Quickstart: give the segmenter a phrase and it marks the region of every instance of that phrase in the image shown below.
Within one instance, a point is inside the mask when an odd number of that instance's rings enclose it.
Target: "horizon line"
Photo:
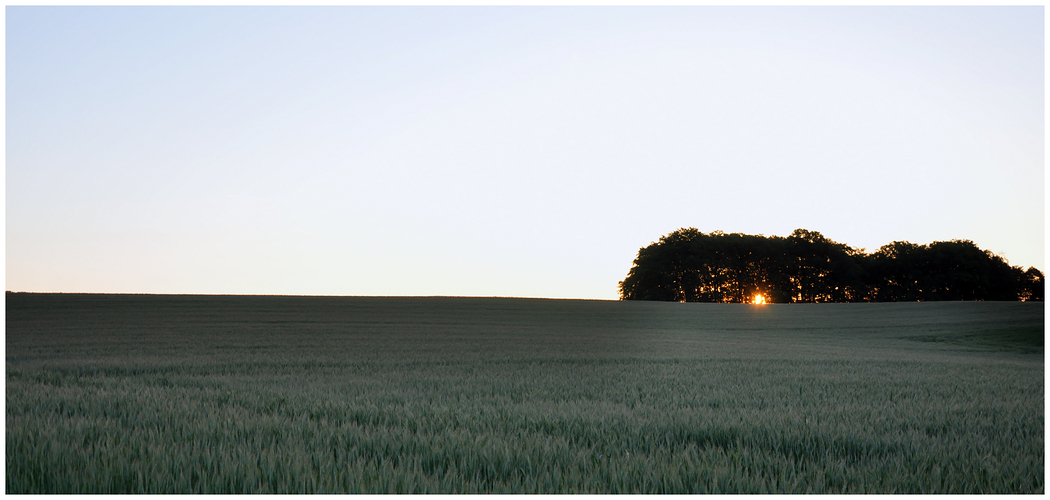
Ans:
[[[351,295],[329,294],[299,294],[277,293],[203,293],[145,292],[99,292],[37,291],[25,291],[5,290],[6,294],[56,294],[79,295],[157,295],[180,296],[233,296],[256,297],[332,297],[363,298],[499,298],[522,299],[561,300],[618,301],[624,301],[621,299],[564,297],[520,296],[498,295]]]

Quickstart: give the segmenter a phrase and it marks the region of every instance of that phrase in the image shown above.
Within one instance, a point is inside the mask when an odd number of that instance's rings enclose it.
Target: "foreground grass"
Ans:
[[[448,492],[789,492],[1034,493],[1043,491],[1043,356],[963,342],[993,327],[1026,332],[1042,320],[1042,309],[1013,304],[834,305],[760,310],[741,306],[479,299],[393,299],[7,296],[7,493]]]

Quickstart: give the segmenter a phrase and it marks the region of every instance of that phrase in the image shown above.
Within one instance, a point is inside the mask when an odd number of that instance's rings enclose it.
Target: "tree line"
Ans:
[[[786,237],[716,232],[705,234],[694,228],[683,228],[662,237],[659,241],[640,249],[626,278],[619,283],[620,299],[625,300],[750,303],[756,300],[773,303],[802,302],[865,302],[979,300],[1016,301],[1043,300],[1043,273],[1033,267],[1026,269],[1010,265],[1001,257],[979,248],[970,240],[936,241],[925,246],[897,240],[870,253],[825,238],[820,232],[798,229]]]

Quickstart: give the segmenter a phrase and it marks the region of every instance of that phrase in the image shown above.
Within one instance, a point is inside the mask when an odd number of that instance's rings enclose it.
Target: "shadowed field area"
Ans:
[[[684,493],[722,492],[1035,493],[1044,491],[1043,303],[1003,302],[751,305],[482,298],[415,298],[6,294],[7,493],[595,492]]]

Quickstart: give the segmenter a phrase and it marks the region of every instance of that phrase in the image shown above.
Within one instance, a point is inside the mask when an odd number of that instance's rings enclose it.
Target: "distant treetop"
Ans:
[[[619,283],[620,299],[625,300],[744,303],[932,301],[956,300],[1043,301],[1044,274],[1035,268],[1012,267],[1002,258],[978,247],[970,240],[937,241],[924,246],[900,240],[885,245],[873,254],[827,239],[820,232],[797,229],[788,237],[749,235],[716,231],[706,235],[694,228],[683,228],[661,237],[659,241],[640,249],[626,278]]]

